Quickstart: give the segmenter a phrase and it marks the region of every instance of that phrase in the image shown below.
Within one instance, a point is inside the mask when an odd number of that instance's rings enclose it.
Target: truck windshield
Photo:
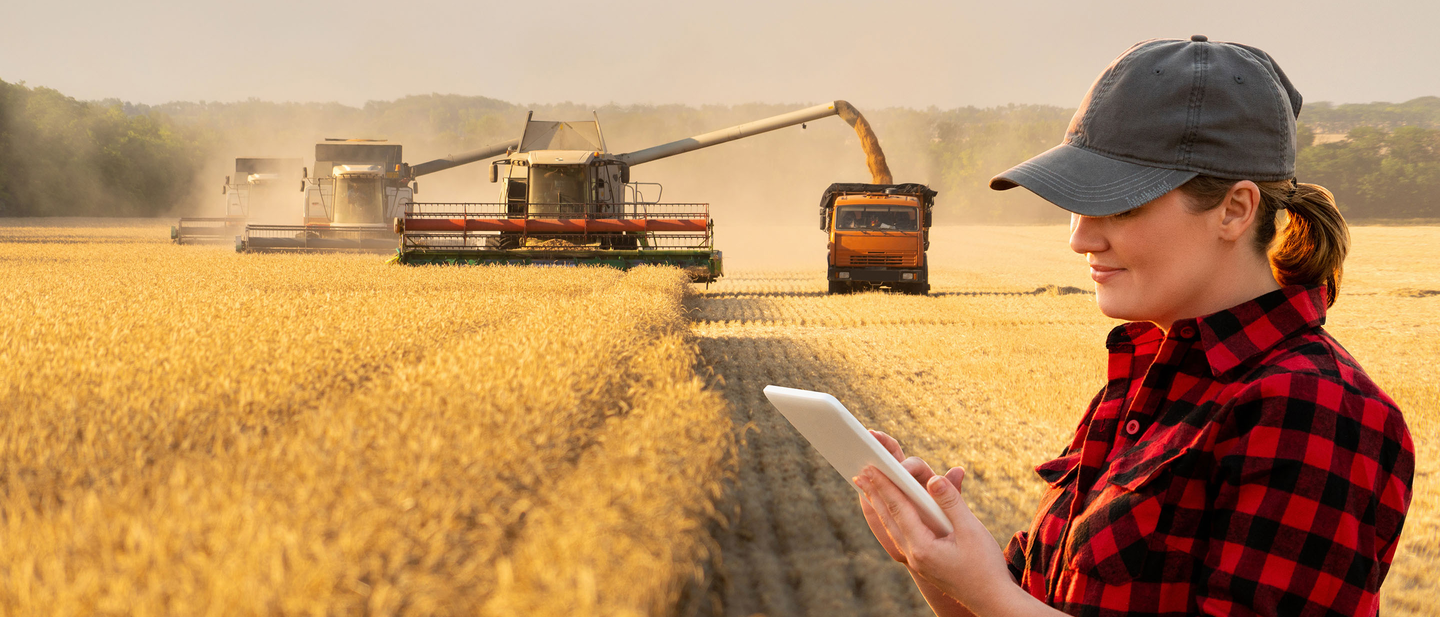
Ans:
[[[853,230],[918,231],[917,208],[904,206],[842,206],[837,208],[835,230]]]
[[[585,181],[586,177],[586,168],[578,165],[552,166],[532,166],[530,176],[530,202],[534,211],[543,212],[581,212],[586,201]]]

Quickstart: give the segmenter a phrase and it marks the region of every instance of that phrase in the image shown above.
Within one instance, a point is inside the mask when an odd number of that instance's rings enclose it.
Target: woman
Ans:
[[[1070,248],[1087,256],[1101,313],[1129,321],[1109,334],[1109,381],[1090,404],[1069,447],[1036,470],[1049,485],[1033,523],[1001,552],[961,498],[962,468],[938,476],[918,459],[905,459],[896,440],[875,434],[936,499],[956,528],[942,538],[926,527],[898,488],[872,467],[855,480],[869,525],[891,556],[905,564],[938,615],[1180,615],[1375,614],[1377,596],[1398,542],[1411,491],[1415,453],[1402,414],[1321,325],[1338,292],[1349,235],[1331,194],[1322,187],[1294,182],[1295,122],[1302,99],[1269,55],[1254,48],[1196,38],[1145,41],[1129,49],[1104,71],[1081,104],[1062,144],[994,178],[992,188],[1023,186],[1072,213]]]

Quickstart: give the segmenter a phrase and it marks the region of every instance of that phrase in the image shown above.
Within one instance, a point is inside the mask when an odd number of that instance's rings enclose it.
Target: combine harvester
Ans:
[[[237,252],[393,252],[398,244],[390,222],[404,213],[417,188],[412,182],[418,177],[505,153],[518,142],[512,141],[411,166],[403,162],[402,145],[386,143],[382,140],[328,139],[315,148],[315,174],[302,173],[305,195],[302,225],[245,225],[242,233],[234,237]]]
[[[225,217],[182,217],[171,230],[171,240],[177,244],[225,244],[233,241],[251,219],[258,215],[281,212],[294,204],[286,204],[287,195],[294,196],[286,188],[304,175],[301,159],[269,158],[236,158],[234,176],[227,176],[222,192],[226,198]]]
[[[563,122],[527,120],[518,147],[505,152],[505,158],[491,162],[490,182],[500,182],[499,201],[490,203],[412,203],[394,223],[394,232],[401,234],[397,262],[407,264],[604,265],[624,269],[647,264],[681,266],[696,282],[710,282],[723,275],[722,254],[714,248],[709,204],[645,202],[639,184],[630,182],[633,166],[832,116],[840,116],[858,131],[876,183],[890,183],[890,175],[871,128],[855,108],[845,101],[837,101],[629,153],[609,154],[598,121]]]

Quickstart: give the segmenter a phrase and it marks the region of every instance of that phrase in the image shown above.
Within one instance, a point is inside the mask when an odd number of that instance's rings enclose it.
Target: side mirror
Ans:
[[[494,183],[498,182],[498,163],[492,163],[489,170],[489,182]]]
[[[417,194],[419,193],[418,186],[418,182],[415,182],[411,184],[412,193]]]
[[[228,182],[227,184],[222,186],[222,195],[228,194]]]
[[[627,184],[631,182],[630,169],[628,165],[622,165],[620,173],[620,180],[622,184]]]
[[[308,167],[302,167],[302,179],[308,178]]]
[[[306,183],[303,179],[300,185],[300,192],[306,192]]]
[[[821,207],[820,212],[820,229],[823,231],[829,231],[828,226],[828,222],[827,209]]]
[[[927,228],[932,226],[933,219],[933,215],[931,211],[927,209],[924,214],[923,222],[923,226]]]

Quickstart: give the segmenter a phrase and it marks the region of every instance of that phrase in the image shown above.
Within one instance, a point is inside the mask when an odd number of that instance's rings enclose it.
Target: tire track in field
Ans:
[[[822,277],[742,274],[688,299],[702,357],[725,395],[736,426],[744,426],[738,476],[723,512],[731,523],[715,533],[722,555],[710,574],[710,603],[701,615],[812,615],[822,617],[931,614],[904,568],[890,559],[867,528],[851,488],[763,398],[762,387],[772,384],[826,391],[842,399],[864,424],[895,434],[911,453],[943,466],[963,461],[971,472],[965,488],[972,507],[1002,542],[1033,513],[1038,487],[1032,468],[1060,445],[1035,433],[1065,434],[1040,418],[1014,420],[1007,405],[995,401],[994,387],[976,387],[977,377],[960,381],[946,358],[931,358],[913,344],[952,346],[955,333],[978,331],[1014,331],[1020,340],[1028,334],[1050,334],[1093,326],[1093,322],[1036,310],[1057,302],[1090,302],[1088,295],[1047,292],[1057,286],[1025,286],[988,293],[943,293],[931,298],[876,294],[829,297]],[[981,312],[956,304],[991,301]],[[957,415],[974,417],[954,426]],[[971,438],[973,431],[984,432],[984,439]]]
[[[725,512],[733,523],[716,534],[722,555],[712,578],[711,593],[721,601],[712,614],[738,616],[754,614],[836,616],[924,614],[924,603],[901,566],[891,561],[870,534],[855,504],[854,490],[778,415],[769,411],[760,390],[769,383],[795,384],[799,378],[812,387],[833,389],[838,383],[822,377],[816,357],[803,346],[783,337],[756,337],[721,335],[700,338],[701,353],[720,379],[737,426],[744,426],[738,482],[730,492],[731,508]]]

